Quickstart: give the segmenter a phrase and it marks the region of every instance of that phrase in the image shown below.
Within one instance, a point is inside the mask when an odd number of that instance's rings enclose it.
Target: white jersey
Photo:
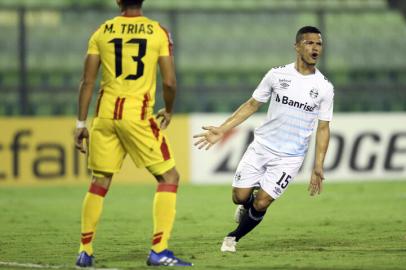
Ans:
[[[262,80],[253,94],[252,97],[256,100],[263,103],[270,101],[269,107],[266,119],[259,127],[255,129],[255,141],[282,156],[304,156],[307,151],[311,135],[315,128],[317,120],[332,121],[334,91],[333,86],[316,68],[315,74],[305,75],[300,74],[296,69],[294,63],[288,65],[274,68],[269,71]]]

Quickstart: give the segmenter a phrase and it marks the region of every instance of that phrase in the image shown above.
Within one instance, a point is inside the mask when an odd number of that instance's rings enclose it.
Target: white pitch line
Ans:
[[[30,268],[47,269],[60,269],[64,268],[64,269],[68,268],[72,268],[81,269],[81,268],[73,266],[72,267],[62,266],[44,265],[28,263],[8,262],[4,262],[0,261],[0,266],[10,266],[26,268]],[[121,269],[115,268],[98,268],[90,267],[85,269],[90,270],[119,270]]]

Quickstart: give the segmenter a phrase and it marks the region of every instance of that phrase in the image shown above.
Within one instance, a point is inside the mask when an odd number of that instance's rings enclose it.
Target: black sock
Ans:
[[[251,206],[243,217],[237,228],[232,232],[228,234],[228,236],[235,237],[236,237],[236,241],[237,241],[248,233],[256,227],[262,220],[266,212],[267,211],[258,211],[252,206]]]
[[[249,198],[246,202],[242,204],[245,209],[248,209],[252,206],[255,199],[255,196],[251,193]]]

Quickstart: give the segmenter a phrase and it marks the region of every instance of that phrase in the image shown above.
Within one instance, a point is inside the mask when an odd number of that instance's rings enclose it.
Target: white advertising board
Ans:
[[[336,113],[330,125],[331,131],[330,143],[325,162],[325,174],[326,180],[333,181],[394,180],[406,180],[406,114],[402,113]],[[248,145],[253,140],[253,131],[265,119],[265,114],[255,114],[242,124],[233,130],[221,141],[209,150],[199,150],[191,144],[191,173],[191,178],[193,183],[231,183],[236,168],[240,159]],[[192,114],[190,120],[191,134],[197,134],[202,132],[201,126],[220,125],[230,114]],[[314,137],[300,173],[294,181],[308,181],[310,176],[314,158]]]

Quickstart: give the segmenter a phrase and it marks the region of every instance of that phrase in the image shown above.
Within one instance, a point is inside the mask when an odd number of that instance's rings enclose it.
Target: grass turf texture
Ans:
[[[307,192],[307,184],[293,184],[285,194],[270,207],[264,220],[256,229],[239,242],[236,254],[222,254],[219,249],[224,235],[235,227],[233,216],[235,208],[230,199],[231,191],[230,186],[200,186],[184,185],[179,189],[177,218],[170,246],[178,256],[195,264],[194,269],[383,269],[406,269],[406,182],[389,182],[339,183],[326,183],[322,196],[311,198]],[[80,236],[80,212],[82,199],[86,190],[85,186],[52,187],[0,187],[0,262],[13,262],[60,266],[64,269],[73,269]],[[150,245],[152,230],[151,208],[155,186],[113,184],[105,202],[104,212],[98,228],[95,244],[96,268],[147,269],[145,261]],[[18,269],[18,267],[0,266],[0,269]]]

